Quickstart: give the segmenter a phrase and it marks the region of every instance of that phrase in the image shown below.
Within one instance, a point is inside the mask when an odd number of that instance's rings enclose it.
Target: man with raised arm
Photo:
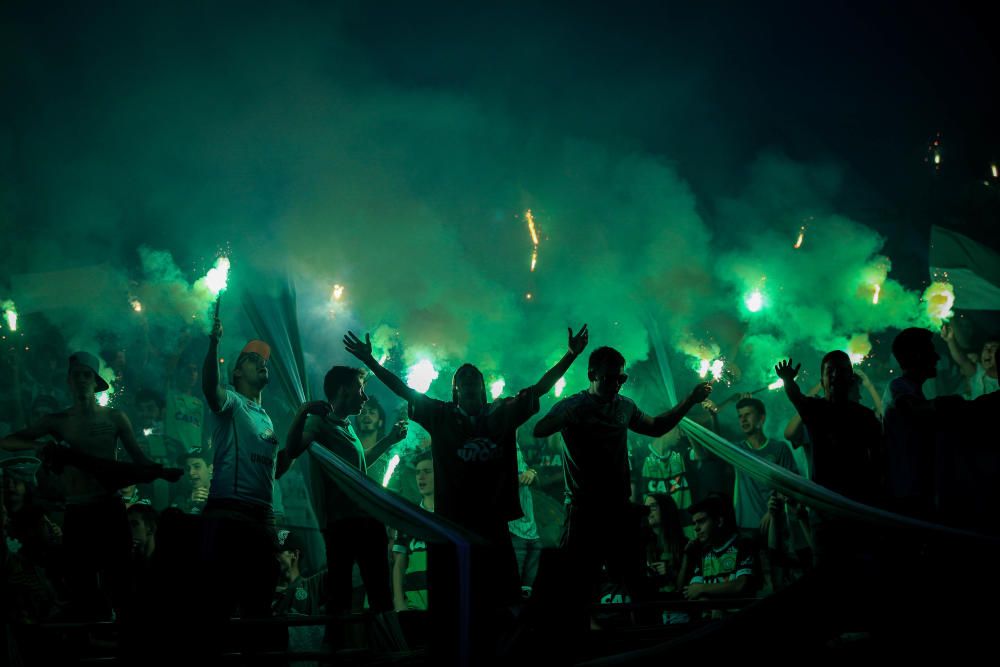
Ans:
[[[507,523],[523,515],[519,502],[515,430],[539,410],[539,398],[552,389],[587,345],[589,333],[585,324],[576,335],[569,329],[567,353],[533,385],[522,390],[512,397],[488,402],[484,376],[474,365],[465,364],[456,371],[452,384],[452,401],[446,402],[430,398],[408,387],[404,381],[383,367],[374,359],[369,336],[362,340],[350,331],[344,338],[345,348],[362,362],[393,392],[408,402],[412,419],[426,429],[431,437],[435,486],[435,512],[472,532],[485,540],[486,546],[474,550],[471,596],[473,606],[472,633],[475,650],[489,651],[490,636],[496,629],[489,619],[490,607],[496,608],[516,603],[520,596],[519,578]],[[436,642],[439,650],[447,648],[447,638],[439,632],[457,626],[456,556],[452,548],[444,545],[429,545],[430,605],[439,631]]]

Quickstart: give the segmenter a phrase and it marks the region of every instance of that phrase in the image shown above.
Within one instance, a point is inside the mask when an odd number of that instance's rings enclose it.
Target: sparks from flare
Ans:
[[[493,400],[498,399],[502,394],[505,387],[505,382],[504,378],[500,378],[492,383],[491,382],[490,388],[491,396]]]
[[[398,454],[392,457],[388,462],[385,474],[382,481],[383,488],[387,488],[390,481],[401,459]]]
[[[804,239],[804,235],[806,227],[803,225],[800,229],[796,242],[793,247],[794,249],[798,249],[802,246]]]
[[[231,264],[229,258],[225,256],[222,256],[217,259],[213,268],[208,271],[205,277],[205,284],[212,295],[216,297],[227,288],[228,278]]]
[[[2,303],[3,314],[9,330],[13,332],[17,330],[18,316],[14,302],[11,300],[7,300]]]
[[[536,266],[538,253],[539,239],[533,215],[530,209],[528,209],[525,214],[528,225],[529,232],[532,240],[533,246],[531,260],[530,271],[534,273]]]
[[[406,382],[409,387],[421,393],[426,393],[430,387],[431,383],[438,378],[439,374],[432,362],[428,359],[424,358],[414,364],[408,369]]]

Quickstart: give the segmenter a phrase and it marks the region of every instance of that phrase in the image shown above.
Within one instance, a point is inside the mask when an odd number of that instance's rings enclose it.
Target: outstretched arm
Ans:
[[[45,415],[38,421],[24,429],[18,431],[0,439],[0,449],[8,451],[20,451],[34,449],[45,444],[37,440],[48,435],[56,435],[50,422],[50,415]]]
[[[977,370],[977,366],[968,357],[964,350],[959,346],[953,326],[948,324],[943,324],[941,330],[940,335],[947,345],[950,354],[954,362],[958,365],[963,376],[967,378],[973,377]]]
[[[563,377],[576,358],[583,352],[589,341],[589,331],[585,323],[578,333],[574,337],[571,327],[568,331],[568,350],[558,363],[546,372],[535,385],[529,388],[537,399],[549,392],[558,380]]]
[[[220,374],[218,358],[218,345],[223,330],[220,318],[215,318],[209,338],[209,347],[203,364],[202,377],[202,389],[209,407],[214,412],[219,412],[225,403],[226,397],[225,389],[220,385]]]
[[[358,338],[353,332],[349,331],[344,337],[343,341],[347,352],[359,359],[390,391],[409,403],[415,400],[420,394],[406,385],[403,380],[381,365],[373,358],[370,337],[367,333],[364,341]]]
[[[652,437],[661,437],[677,426],[690,409],[706,400],[712,391],[711,383],[699,383],[683,401],[669,410],[654,417],[644,414],[640,418],[631,428],[635,432]]]
[[[389,448],[406,438],[408,431],[408,422],[405,420],[400,420],[395,424],[388,434],[378,441],[374,447],[365,454],[366,465],[372,465],[389,450]]]
[[[793,366],[793,361],[790,359],[779,362],[775,369],[776,374],[783,380],[783,385],[786,395],[792,403],[795,408],[801,413],[800,409],[805,403],[805,396],[795,381],[795,379],[801,368],[801,364]]]

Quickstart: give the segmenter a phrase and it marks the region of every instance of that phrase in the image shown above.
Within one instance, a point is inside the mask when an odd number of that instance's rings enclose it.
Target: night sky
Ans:
[[[283,268],[318,287],[343,282],[358,298],[349,315],[371,329],[382,322],[427,342],[447,334],[459,339],[444,356],[472,355],[522,338],[527,326],[560,330],[625,293],[640,301],[683,283],[666,325],[699,337],[744,287],[727,279],[770,244],[790,243],[807,220],[848,219],[863,251],[840,261],[860,266],[879,253],[893,258],[891,277],[918,295],[928,282],[926,258],[928,226],[943,223],[990,243],[1000,184],[984,185],[991,161],[999,160],[995,19],[971,3],[822,3],[502,3],[154,3],[6,2],[0,31],[5,102],[0,107],[0,219],[7,263],[0,271],[0,288],[15,274],[110,263],[136,282],[159,280],[140,260],[139,246],[168,251],[189,281],[202,274],[219,248],[230,250],[247,275]],[[833,337],[848,338],[862,321],[837,316],[822,336],[788,334],[788,344],[820,346]],[[538,274],[527,275],[528,241],[521,214],[535,209],[543,233]],[[510,335],[477,347],[476,329],[510,322]],[[941,173],[926,162],[928,144],[939,131],[943,138]],[[621,343],[641,356],[639,340]]]

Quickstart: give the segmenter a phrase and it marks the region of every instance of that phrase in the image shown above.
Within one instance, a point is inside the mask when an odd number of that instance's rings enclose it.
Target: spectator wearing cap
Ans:
[[[327,581],[326,569],[308,577],[302,577],[303,560],[306,546],[297,531],[279,530],[277,535],[278,545],[278,560],[280,568],[280,575],[273,608],[275,615],[319,615],[322,611]]]
[[[221,383],[218,346],[223,333],[222,322],[216,317],[210,336],[202,374],[202,389],[210,411],[207,421],[213,444],[213,472],[208,501],[205,506],[202,551],[209,572],[217,584],[204,610],[219,624],[238,610],[243,617],[266,617],[270,615],[272,597],[277,583],[278,571],[275,555],[276,538],[273,506],[278,444],[270,417],[261,405],[261,395],[269,380],[268,363],[271,348],[263,341],[253,340],[244,346],[233,367],[231,385],[227,387]],[[208,640],[217,640],[219,634],[206,628]],[[252,642],[260,639],[260,634],[246,638]]]
[[[98,405],[95,395],[110,388],[99,374],[100,360],[88,352],[77,352],[70,357],[67,381],[74,404],[65,410],[44,416],[27,428],[0,441],[0,447],[9,450],[21,450],[39,447],[39,440],[48,436],[68,444],[74,462],[63,469],[67,505],[64,524],[64,547],[67,554],[67,580],[71,605],[70,616],[84,619],[107,618],[122,593],[125,584],[120,575],[126,571],[131,541],[123,500],[118,491],[122,484],[113,485],[100,475],[97,464],[115,461],[119,443],[134,462],[151,472],[148,478],[174,478],[175,472],[157,465],[142,452],[127,416],[117,409]]]
[[[731,501],[722,495],[712,494],[689,508],[694,526],[696,538],[685,547],[677,586],[683,589],[685,597],[690,600],[745,597],[753,594],[758,580],[758,570],[753,543],[749,539],[740,537],[735,521]]]

